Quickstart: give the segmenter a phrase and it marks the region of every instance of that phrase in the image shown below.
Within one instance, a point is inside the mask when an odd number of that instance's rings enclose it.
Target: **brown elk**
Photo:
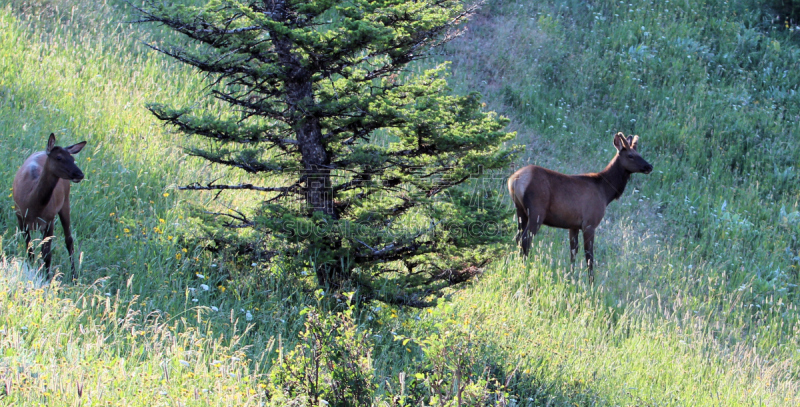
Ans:
[[[30,234],[34,229],[43,232],[42,254],[48,279],[50,275],[51,254],[50,249],[55,223],[55,217],[58,213],[65,235],[65,241],[71,263],[73,276],[75,272],[73,241],[70,228],[70,181],[78,183],[84,178],[83,172],[78,168],[72,155],[78,153],[86,145],[85,141],[66,147],[55,146],[55,136],[51,132],[45,151],[36,152],[27,158],[17,172],[13,182],[13,195],[19,227],[24,234],[29,259],[33,260],[33,248],[30,244]]]
[[[590,283],[594,282],[593,267],[593,247],[595,231],[603,217],[608,204],[621,196],[632,173],[650,173],[654,167],[641,157],[637,150],[638,136],[626,138],[621,132],[614,136],[613,143],[618,152],[602,172],[577,175],[566,175],[534,165],[523,167],[512,175],[508,181],[509,192],[515,206],[518,219],[518,232],[516,239],[521,247],[523,254],[527,257],[532,239],[542,224],[553,227],[569,230],[570,260],[573,264],[578,248],[578,232],[583,231],[584,248]]]

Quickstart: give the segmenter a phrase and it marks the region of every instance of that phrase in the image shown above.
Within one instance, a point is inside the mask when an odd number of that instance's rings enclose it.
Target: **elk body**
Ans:
[[[24,234],[29,259],[33,260],[33,248],[30,244],[30,232],[36,230],[43,232],[42,255],[49,280],[50,274],[51,255],[50,251],[55,222],[55,215],[59,216],[65,235],[65,242],[70,258],[73,275],[75,272],[73,242],[70,226],[70,182],[80,182],[84,177],[83,172],[78,168],[72,155],[78,153],[86,145],[85,141],[66,147],[55,146],[55,137],[53,133],[49,137],[46,150],[35,153],[28,157],[16,173],[13,183],[13,195],[19,227]]]
[[[578,235],[581,230],[583,234],[585,256],[589,272],[589,281],[593,284],[593,248],[595,231],[603,217],[608,204],[621,196],[631,175],[635,173],[650,173],[653,167],[637,153],[638,136],[625,138],[622,133],[617,133],[612,141],[618,152],[602,172],[577,175],[566,175],[534,165],[523,167],[512,175],[508,181],[509,192],[515,206],[518,219],[518,231],[516,239],[522,250],[523,254],[527,257],[532,240],[542,224],[553,227],[569,229],[570,259],[574,263],[578,248]]]

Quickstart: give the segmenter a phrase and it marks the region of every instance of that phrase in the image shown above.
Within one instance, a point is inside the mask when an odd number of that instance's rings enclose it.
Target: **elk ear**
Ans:
[[[631,142],[630,143],[630,147],[635,150],[637,149],[638,145],[639,137],[638,135],[634,135]]]
[[[615,148],[619,151],[620,151],[629,147],[628,143],[624,136],[622,132],[619,132],[615,135],[613,143]]]
[[[84,146],[85,146],[87,142],[85,140],[81,142],[64,148],[68,153],[72,154],[76,154],[81,151]]]
[[[56,139],[55,141],[55,136],[52,132],[49,137],[46,149],[46,154],[49,155],[55,145]]]

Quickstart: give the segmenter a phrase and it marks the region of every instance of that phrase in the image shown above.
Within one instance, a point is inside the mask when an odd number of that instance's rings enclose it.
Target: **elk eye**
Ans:
[[[57,161],[61,161],[63,159],[59,156],[56,157]]]
[[[633,158],[634,157],[633,154],[628,154],[628,158]]]

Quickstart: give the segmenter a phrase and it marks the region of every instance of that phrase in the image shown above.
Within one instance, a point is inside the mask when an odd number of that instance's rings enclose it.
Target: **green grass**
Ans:
[[[471,290],[465,290],[453,305],[459,315],[471,315],[488,339],[513,355],[528,354],[531,360],[521,363],[537,374],[522,378],[524,388],[540,389],[549,400],[551,387],[568,388],[553,400],[608,404],[687,405],[796,405],[798,401],[798,235],[798,146],[797,32],[762,30],[755,5],[745,2],[575,2],[491,3],[460,42],[450,46],[446,53],[452,61],[457,88],[481,90],[492,107],[511,117],[531,155],[522,159],[568,173],[599,171],[612,156],[611,135],[617,131],[641,135],[642,153],[657,169],[649,176],[635,175],[624,196],[610,207],[597,238],[600,287],[591,292],[569,270],[566,231],[547,231],[537,238],[538,254],[524,266],[514,257]],[[490,304],[491,313],[472,310],[475,304]],[[508,338],[495,333],[506,329]]]
[[[119,22],[130,18],[121,1],[90,8],[78,1],[61,1],[30,9],[25,2],[0,9],[0,129],[7,158],[0,166],[0,188],[8,194],[0,219],[1,243],[4,254],[0,285],[1,375],[7,384],[0,394],[4,405],[75,405],[81,396],[84,403],[130,405],[170,404],[179,399],[194,405],[258,405],[265,395],[258,383],[280,334],[292,339],[302,325],[298,313],[305,296],[291,285],[274,279],[256,304],[254,294],[227,282],[237,271],[227,269],[228,261],[203,252],[192,237],[196,225],[189,215],[187,196],[174,189],[183,180],[214,176],[215,170],[187,160],[180,148],[184,141],[166,132],[143,107],[146,102],[166,99],[185,103],[203,85],[200,77],[144,50],[137,42],[162,33]],[[17,234],[10,189],[15,171],[28,154],[43,149],[49,132],[55,132],[61,146],[87,139],[89,145],[76,157],[87,178],[72,188],[72,220],[79,262],[78,285],[30,287],[20,278],[17,258],[23,257],[22,239]],[[59,225],[54,246],[54,266],[62,271],[69,266]],[[72,7],[90,10],[88,14],[73,19]],[[189,197],[195,204],[205,199],[196,195]]]
[[[585,271],[569,268],[566,231],[545,228],[535,240],[531,258],[525,263],[514,253],[496,261],[477,283],[451,294],[448,303],[428,312],[371,307],[374,355],[378,376],[393,380],[400,371],[413,372],[421,353],[393,342],[391,332],[424,335],[435,321],[453,319],[486,346],[488,363],[508,380],[521,405],[560,405],[791,406],[800,404],[800,334],[797,287],[800,273],[798,144],[800,116],[800,33],[763,24],[756,1],[584,2],[562,1],[487,3],[462,38],[444,48],[436,60],[452,60],[451,83],[456,91],[481,90],[488,107],[510,117],[526,152],[519,164],[534,163],[568,173],[598,171],[614,156],[610,137],[617,131],[641,135],[642,155],[656,167],[652,175],[635,175],[622,198],[611,204],[596,237],[597,286],[587,288]],[[89,140],[76,160],[88,178],[72,188],[74,234],[80,261],[78,283],[40,287],[19,260],[24,254],[9,196],[1,209],[0,324],[0,399],[9,405],[210,405],[257,405],[264,401],[263,380],[278,347],[292,347],[303,321],[298,311],[314,301],[296,284],[277,273],[201,250],[203,235],[190,206],[245,207],[253,197],[177,192],[176,185],[216,177],[221,170],[185,157],[180,148],[188,141],[162,128],[143,107],[148,101],[189,104],[203,94],[202,77],[142,47],[139,41],[169,36],[157,27],[126,24],[132,17],[124,2],[113,1],[88,7],[82,0],[59,0],[50,2],[13,1],[0,11],[0,135],[7,159],[0,163],[0,190],[10,192],[12,177],[27,154],[44,148],[47,134],[55,132],[61,145]],[[54,264],[62,270],[68,264],[59,225],[54,246]]]
[[[185,400],[192,405],[258,405],[265,395],[259,384],[259,364],[246,360],[244,348],[236,345],[247,332],[214,332],[208,307],[195,307],[175,316],[155,309],[144,315],[138,295],[124,301],[118,296],[108,296],[101,284],[86,285],[78,292],[53,285],[43,289],[26,278],[26,267],[19,262],[3,258],[0,297],[0,309],[3,315],[2,336],[0,344],[4,352],[0,368],[5,384],[1,392],[5,405],[127,405],[170,404],[176,400]],[[275,342],[259,347],[262,355],[274,350]]]

